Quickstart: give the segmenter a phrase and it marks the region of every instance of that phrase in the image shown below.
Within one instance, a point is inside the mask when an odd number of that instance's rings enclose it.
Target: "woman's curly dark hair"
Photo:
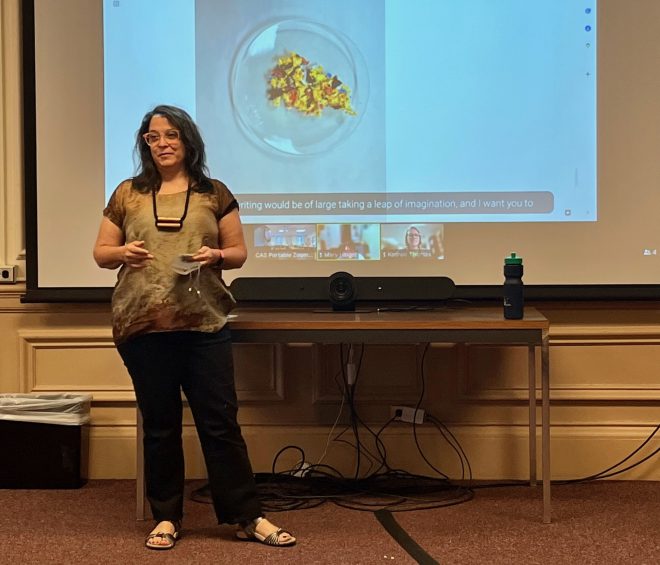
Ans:
[[[146,113],[142,120],[140,127],[136,135],[135,152],[139,160],[137,173],[133,180],[133,185],[139,192],[146,192],[160,187],[162,181],[161,176],[153,160],[150,149],[142,135],[148,132],[151,119],[155,116],[165,117],[175,129],[179,131],[181,140],[185,148],[185,167],[191,182],[192,188],[198,192],[208,192],[212,190],[212,186],[207,169],[204,143],[198,128],[189,114],[184,110],[174,106],[166,105],[159,105]]]

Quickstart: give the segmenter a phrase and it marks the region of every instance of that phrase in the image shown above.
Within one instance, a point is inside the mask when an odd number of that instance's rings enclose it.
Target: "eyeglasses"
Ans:
[[[172,129],[161,134],[153,131],[143,134],[143,138],[148,146],[152,147],[158,145],[162,137],[164,137],[166,143],[171,144],[177,143],[180,139],[180,131]]]

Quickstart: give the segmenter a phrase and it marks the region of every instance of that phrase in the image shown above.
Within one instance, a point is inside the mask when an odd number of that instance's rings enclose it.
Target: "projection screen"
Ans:
[[[321,277],[343,270],[357,277],[419,277],[450,276],[461,298],[494,298],[501,295],[503,258],[514,252],[523,257],[528,297],[541,299],[658,298],[660,135],[660,45],[657,41],[660,3],[649,0],[534,0],[334,0],[58,0],[24,1],[24,55],[28,277],[27,301],[106,300],[117,273],[98,269],[90,255],[104,206],[117,184],[135,174],[134,138],[142,116],[158,103],[180,105],[194,117],[205,139],[210,173],[227,184],[238,200],[250,256],[241,271],[226,271],[227,283],[240,276],[255,280],[254,296],[260,298],[258,280]]]

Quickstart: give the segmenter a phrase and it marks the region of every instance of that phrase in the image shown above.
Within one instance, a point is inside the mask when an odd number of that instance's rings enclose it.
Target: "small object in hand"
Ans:
[[[201,263],[196,261],[192,261],[189,259],[184,259],[184,255],[180,255],[172,261],[171,267],[177,274],[182,275],[189,275],[194,272],[199,270],[201,267]]]
[[[192,262],[193,260],[194,254],[190,253],[185,253],[187,254],[183,254],[180,256],[182,260],[188,262]]]

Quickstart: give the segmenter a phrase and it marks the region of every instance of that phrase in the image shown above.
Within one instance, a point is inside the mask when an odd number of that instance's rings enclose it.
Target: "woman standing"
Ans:
[[[173,106],[158,106],[144,116],[137,136],[135,148],[140,160],[138,175],[118,185],[104,211],[93,255],[100,268],[120,269],[112,300],[113,335],[117,348],[131,376],[144,424],[144,444],[146,491],[156,525],[146,539],[146,548],[171,550],[179,537],[183,513],[184,469],[181,389],[189,402],[204,454],[215,511],[219,523],[239,524],[238,537],[278,546],[295,545],[295,537],[263,518],[252,470],[238,421],[230,333],[225,324],[234,301],[221,278],[221,269],[240,268],[247,256],[237,202],[224,183],[207,177],[204,143],[196,125],[186,112]]]

